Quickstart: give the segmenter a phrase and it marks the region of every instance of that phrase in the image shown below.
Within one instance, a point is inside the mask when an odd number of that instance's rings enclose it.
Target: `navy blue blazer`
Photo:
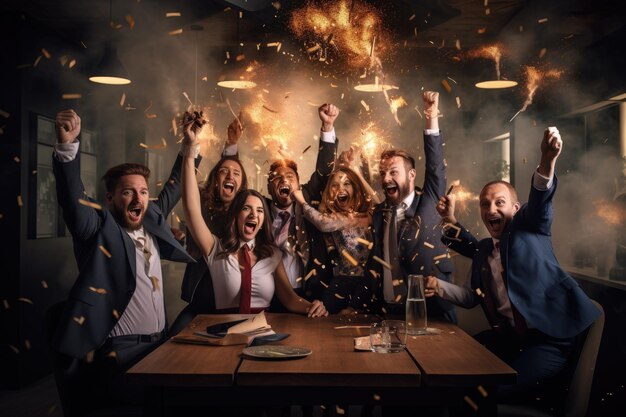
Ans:
[[[573,337],[583,331],[599,317],[600,313],[575,280],[561,268],[554,254],[551,239],[551,227],[553,215],[552,201],[557,185],[556,175],[550,190],[540,191],[531,186],[529,201],[521,207],[505,230],[500,240],[500,249],[504,277],[506,277],[508,294],[511,302],[525,319],[528,327],[535,328],[552,337],[561,338]],[[471,289],[484,288],[489,284],[482,282],[481,269],[487,267],[487,259],[493,250],[493,242],[490,237],[479,241],[465,228],[458,224],[461,229],[459,236],[454,239],[455,229],[448,229],[442,240],[460,254],[473,259],[471,281]],[[486,315],[490,319],[484,300],[474,293],[476,304],[481,303]]]
[[[119,225],[113,215],[104,206],[101,211],[79,204],[78,199],[90,199],[84,195],[84,187],[80,178],[80,151],[74,160],[69,162],[60,162],[53,158],[53,170],[55,175],[58,201],[63,210],[64,219],[73,237],[74,252],[80,274],[71,289],[58,326],[53,337],[53,346],[61,353],[80,359],[103,344],[128,305],[136,286],[136,269],[135,246],[124,228]],[[166,217],[181,197],[181,169],[182,157],[178,156],[171,173],[156,201],[150,201],[143,222],[144,229],[154,236],[162,259],[185,262],[194,262],[174,238],[166,221]],[[96,293],[89,288],[105,288],[106,294]],[[100,245],[110,253],[110,258],[101,250]],[[196,166],[200,163],[197,157]]]
[[[450,282],[453,265],[448,255],[448,248],[441,242],[442,230],[440,225],[441,221],[436,209],[439,198],[446,193],[446,184],[445,167],[443,159],[443,139],[441,135],[424,135],[425,173],[423,189],[416,188],[413,203],[407,208],[404,220],[398,224],[398,248],[399,260],[405,283],[408,274],[432,275]],[[378,310],[384,305],[383,288],[383,266],[371,258],[375,255],[384,260],[384,232],[385,210],[390,208],[388,202],[384,201],[375,207],[373,218],[374,246],[366,269],[373,280],[376,289],[375,304]],[[456,315],[452,304],[437,297],[431,297],[428,301],[428,315],[443,317],[456,323]],[[375,270],[376,274],[370,272]]]

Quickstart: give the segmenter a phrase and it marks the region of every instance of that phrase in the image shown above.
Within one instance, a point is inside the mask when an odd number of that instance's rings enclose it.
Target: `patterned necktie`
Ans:
[[[248,244],[244,244],[238,251],[238,257],[241,273],[241,286],[239,308],[239,313],[244,314],[250,314],[251,310],[251,279],[252,281],[251,272],[251,261]]]
[[[399,259],[397,225],[397,206],[391,206],[391,214],[389,220],[389,262],[391,266],[391,274],[394,296],[394,301],[397,303],[401,303],[405,302],[407,294],[407,287],[405,283],[399,261]]]
[[[142,236],[131,237],[136,247],[143,253],[144,257],[144,269],[146,274],[149,278],[151,282],[153,287],[152,291],[160,291],[160,285],[159,280],[157,277],[150,275],[150,262],[152,254],[150,250],[146,235]]]
[[[278,215],[281,221],[279,225],[276,230],[275,241],[276,246],[280,248],[284,243],[287,240],[289,228],[288,228],[291,215],[288,211],[284,210],[279,212]]]

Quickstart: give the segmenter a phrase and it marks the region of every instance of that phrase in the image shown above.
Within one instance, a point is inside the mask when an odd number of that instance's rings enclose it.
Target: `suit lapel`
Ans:
[[[118,225],[119,230],[123,241],[127,257],[127,260],[132,273],[132,277],[136,277],[136,259],[135,246],[132,240],[124,228]],[[134,281],[133,283],[133,289],[134,287]]]

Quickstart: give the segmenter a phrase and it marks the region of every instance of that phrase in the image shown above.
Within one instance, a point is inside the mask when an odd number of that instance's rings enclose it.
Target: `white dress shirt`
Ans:
[[[216,304],[216,309],[230,309],[239,307],[241,286],[241,272],[237,252],[226,256],[219,255],[224,250],[220,240],[214,235],[215,243],[211,252],[205,258],[212,277]],[[251,308],[268,308],[275,292],[274,273],[281,259],[281,251],[274,250],[273,255],[257,261],[252,268],[251,297]]]

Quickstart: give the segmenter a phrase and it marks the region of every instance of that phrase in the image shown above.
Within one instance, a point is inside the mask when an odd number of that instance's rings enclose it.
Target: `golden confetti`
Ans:
[[[478,407],[474,401],[468,396],[464,396],[464,399],[468,404],[474,411],[478,411],[479,408]]]
[[[112,310],[112,316],[113,314],[114,318],[119,319],[120,317],[120,316],[117,310],[115,309]]]
[[[173,17],[181,17],[181,13],[179,12],[168,12],[164,15],[168,18]]]
[[[395,297],[394,301],[397,303],[401,301],[402,297],[402,296],[403,295],[399,294]]]
[[[89,290],[103,295],[107,293],[106,289],[102,288],[98,288],[91,286],[90,285]]]
[[[477,29],[477,33],[479,34],[483,34],[486,33],[486,28],[482,27],[484,28],[481,28]]]
[[[43,55],[39,55],[36,59],[33,64],[33,67],[37,67],[37,66],[43,57]]]
[[[369,271],[371,275],[375,278],[378,278],[380,274],[374,270],[370,269]]]
[[[461,101],[459,96],[457,96],[456,99],[457,108],[459,108],[460,110],[461,106]]]
[[[22,207],[23,205],[23,203],[21,195],[18,195],[17,198],[17,203],[19,207]]]
[[[376,401],[380,401],[381,397],[380,395],[376,394],[375,395],[374,393],[373,398]]]
[[[27,298],[21,297],[16,300],[20,301],[33,305],[33,301]]]
[[[24,341],[24,345],[26,349],[26,350],[30,350],[31,348],[31,344],[29,340],[30,339],[25,339]]]
[[[153,287],[153,291],[160,291],[160,283],[158,278],[154,276],[151,276],[149,277],[152,283]]]
[[[485,388],[481,385],[480,384],[477,388],[480,393],[484,398],[488,397],[488,393]]]
[[[77,61],[75,60],[77,59],[71,59],[68,65],[68,69],[69,67],[70,69],[74,67],[75,66]]]
[[[542,48],[539,53],[539,57],[540,59],[544,57],[547,51],[547,48]]]
[[[21,160],[20,159],[18,156],[16,156],[12,159],[17,163],[20,163]]]
[[[311,269],[304,278],[305,283],[311,276],[316,276],[317,273],[315,268]]]
[[[9,344],[8,346],[17,354],[21,353],[20,352],[18,348],[14,346]]]
[[[101,245],[98,245],[99,249],[109,258],[113,257],[112,256],[110,252],[105,248]]]
[[[8,119],[10,117],[10,113],[2,109],[0,109],[0,116],[1,116]]]
[[[81,205],[87,206],[93,208],[97,210],[102,210],[102,206],[96,203],[92,202],[91,201],[79,198],[78,201]]]
[[[357,241],[358,242],[363,244],[367,246],[369,250],[371,250],[374,244],[374,243],[367,240],[363,238],[360,237],[356,239]]]
[[[83,316],[79,316],[81,317],[73,317],[73,320],[80,325],[83,325],[84,321],[85,323],[85,317]]]
[[[369,112],[370,110],[370,108],[364,100],[362,100],[360,101],[361,105],[365,108],[365,110]]]
[[[49,59],[51,58],[51,54],[44,48],[41,48],[41,51],[46,58]]]
[[[475,291],[477,295],[483,298],[485,297],[485,295],[481,290],[480,288],[476,288],[476,290]]]
[[[88,363],[92,363],[94,359],[94,351],[92,350],[88,352],[87,353],[85,359],[86,362]]]
[[[3,299],[3,305],[6,310],[10,309],[10,305],[8,301],[9,300]]]
[[[125,16],[125,19],[129,25],[129,26],[131,30],[133,29],[135,25],[135,21],[133,17],[130,14]]]
[[[323,281],[318,282],[326,288],[327,288],[330,286]]]
[[[119,105],[121,106],[119,107],[123,107],[125,103],[126,98],[126,94],[124,92],[121,97]]]
[[[356,266],[358,265],[358,261],[353,257],[350,255],[346,249],[344,249],[341,253],[352,266]]]
[[[434,248],[434,244],[433,246],[432,244],[428,242],[424,242],[424,246],[425,246],[432,249]]]
[[[548,22],[548,18],[546,17],[544,18],[542,18],[538,20],[538,23],[541,24]]]
[[[435,261],[446,258],[449,258],[449,254],[447,253],[445,254],[438,255],[434,257],[433,258],[434,262]]]
[[[373,259],[389,270],[392,270],[392,268],[390,264],[379,257],[377,256],[373,256]]]
[[[336,413],[339,415],[343,415],[345,414],[345,410],[338,405],[336,405]]]
[[[181,28],[174,30],[168,32],[168,35],[179,35],[183,33],[183,29]]]
[[[68,99],[66,100],[73,99],[78,99],[82,98],[82,94],[76,93],[66,93],[62,94],[62,99]]]
[[[313,145],[310,145],[306,147],[302,152],[302,154],[306,153],[311,147]]]
[[[107,355],[107,357],[116,358],[117,358],[117,352],[115,351],[110,351]]]
[[[392,281],[392,286],[397,286],[402,285],[404,281],[403,280],[395,279],[393,280]]]
[[[339,299],[344,299],[346,298],[337,293],[335,293],[334,296]]]
[[[42,287],[45,289],[49,288],[47,282],[44,280],[42,280],[41,283]]]
[[[448,93],[451,93],[452,89],[449,83],[446,79],[444,79],[440,82]]]

